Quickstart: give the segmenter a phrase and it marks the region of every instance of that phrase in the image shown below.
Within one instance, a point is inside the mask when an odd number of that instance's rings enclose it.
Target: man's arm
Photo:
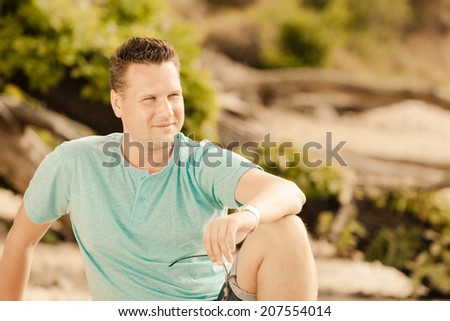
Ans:
[[[241,178],[235,190],[235,199],[242,204],[246,205],[250,204],[256,207],[259,211],[261,215],[260,219],[260,223],[265,223],[272,222],[286,215],[299,213],[304,205],[306,198],[304,194],[295,183],[271,174],[262,171],[257,169],[253,169],[246,172]]]
[[[37,224],[31,221],[26,213],[22,202],[22,204],[19,209],[13,225],[9,232],[5,242],[2,261],[0,263],[0,300],[21,300],[29,277],[31,265],[31,257],[35,246],[49,228],[52,223],[41,224]]]
[[[235,191],[235,199],[242,204],[246,205],[251,204],[260,212],[260,223],[267,223],[275,221],[286,215],[296,214],[300,212],[306,199],[304,193],[292,182],[256,169],[250,169],[240,179]],[[204,238],[204,246],[208,254],[213,262],[222,263],[222,254],[226,257],[229,262],[232,262],[232,253],[236,248],[236,244],[243,240],[250,231],[254,228],[257,223],[256,217],[253,213],[246,211],[242,211],[225,217],[221,217],[213,220],[209,226]]]

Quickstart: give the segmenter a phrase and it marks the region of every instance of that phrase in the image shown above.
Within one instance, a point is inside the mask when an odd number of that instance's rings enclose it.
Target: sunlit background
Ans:
[[[186,112],[184,133],[230,146],[271,172],[296,182],[306,193],[308,200],[301,215],[310,230],[319,276],[319,300],[450,300],[450,0],[170,0],[83,0],[77,1],[49,0],[0,0],[0,250],[30,179],[43,157],[63,141],[93,134],[105,134],[122,130],[109,105],[108,59],[114,49],[130,36],[149,36],[166,39],[173,43],[181,58]],[[25,295],[28,300],[67,300],[90,299],[80,258],[68,220],[64,218],[55,224],[36,249],[30,282]],[[245,149],[245,142],[254,142],[258,148]],[[265,138],[273,142],[268,149]]]

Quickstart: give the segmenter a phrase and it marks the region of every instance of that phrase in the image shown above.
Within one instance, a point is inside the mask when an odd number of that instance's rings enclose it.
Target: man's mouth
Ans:
[[[168,122],[162,122],[153,124],[152,127],[162,128],[171,127],[169,126],[176,124],[172,121]]]

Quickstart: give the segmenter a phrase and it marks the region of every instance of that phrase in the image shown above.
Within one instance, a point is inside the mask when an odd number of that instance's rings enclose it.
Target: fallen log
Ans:
[[[241,65],[218,53],[205,50],[202,54],[202,63],[211,73],[218,89],[223,92],[233,92],[241,98],[252,104],[259,103],[265,106],[282,106],[299,110],[324,106],[332,106],[339,113],[363,111],[369,109],[388,105],[405,100],[421,100],[435,105],[450,111],[450,90],[441,86],[409,81],[388,81],[328,70],[301,68],[270,70],[260,70]]]
[[[362,184],[369,186],[375,186],[393,190],[394,189],[411,187],[423,190],[430,190],[450,186],[450,167],[443,164],[429,162],[427,159],[422,162],[413,162],[405,160],[401,160],[377,158],[348,151],[343,151],[342,156],[348,164],[350,168],[356,171],[360,177]]]
[[[450,90],[442,86],[400,81],[387,81],[346,74],[340,72],[312,69],[289,69],[285,70],[255,71],[255,81],[266,105],[280,97],[301,92],[308,93],[312,92],[325,94],[326,101],[333,106],[340,112],[353,112],[387,105],[409,99],[424,101],[441,107],[450,111]]]
[[[71,140],[92,134],[93,132],[90,128],[58,113],[42,108],[37,108],[24,101],[21,101],[11,96],[5,95],[0,95],[0,113],[7,117],[4,119],[8,119],[10,124],[14,123],[21,128],[31,125],[50,130],[55,135],[65,140]]]
[[[70,119],[64,116],[42,108],[36,108],[24,101],[19,100],[7,95],[0,95],[0,176],[18,192],[23,193],[32,177],[39,164],[42,160],[51,150],[37,135],[30,126],[33,126],[46,129],[65,140],[75,139],[93,133],[89,128]]]

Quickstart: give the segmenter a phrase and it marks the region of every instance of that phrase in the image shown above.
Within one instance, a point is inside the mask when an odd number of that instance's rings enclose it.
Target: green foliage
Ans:
[[[430,230],[426,234],[432,243],[429,249],[418,254],[414,261],[407,262],[407,266],[412,272],[411,276],[416,288],[420,288],[423,283],[432,289],[446,295],[450,295],[450,233],[442,235]]]
[[[33,129],[42,141],[48,146],[52,149],[54,149],[58,146],[63,142],[63,140],[57,137],[50,131],[45,129],[39,128],[33,128]]]
[[[330,0],[304,0],[300,2],[306,6],[306,7],[310,7],[315,9],[317,10],[321,10],[325,9],[328,4],[329,4]]]
[[[80,80],[84,85],[82,94],[85,98],[109,104],[109,58],[113,51],[128,38],[134,36],[149,36],[166,39],[173,43],[181,59],[186,94],[187,132],[197,130],[198,136],[203,136],[202,128],[214,120],[214,111],[217,107],[213,98],[213,91],[195,63],[200,40],[191,26],[177,21],[174,16],[170,16],[163,0],[145,1],[109,0],[101,1],[87,0],[66,2],[57,0],[23,0],[15,2],[8,1],[1,5],[0,34],[0,50],[1,54],[0,75],[4,83],[11,82],[15,74],[26,75],[31,87],[45,93],[66,77]]]
[[[354,213],[353,217],[346,226],[339,237],[336,243],[336,248],[338,256],[346,257],[351,256],[357,248],[360,240],[366,236],[367,232],[363,224],[356,219],[357,213]],[[330,211],[324,211],[318,214],[318,222],[315,229],[316,237],[326,239],[330,233],[335,218],[335,214]]]
[[[206,2],[212,7],[220,7],[218,8],[225,7],[241,7],[241,8],[252,4],[255,3],[255,0],[207,0]]]
[[[374,205],[392,211],[394,215],[406,215],[417,222],[417,226],[411,229],[399,227],[395,229],[387,227],[381,230],[377,236],[372,242],[367,253],[367,258],[371,260],[379,260],[387,264],[391,264],[403,270],[408,270],[418,290],[423,284],[435,291],[448,295],[450,291],[450,189],[425,192],[412,189],[405,190],[387,192],[377,197]]]
[[[351,13],[352,17],[348,26],[350,28],[356,31],[368,30],[373,31],[376,29],[376,34],[391,34],[401,30],[410,21],[412,10],[409,0],[398,0],[394,1],[388,0],[379,0],[368,2],[356,0],[344,0],[339,2],[341,2],[343,7]]]
[[[408,189],[388,194],[386,205],[398,213],[405,213],[414,216],[415,218],[433,228],[434,231],[445,233],[446,231],[450,231],[450,192],[446,189],[428,192],[420,192],[422,191]]]
[[[418,227],[406,228],[403,226],[396,227],[384,227],[379,230],[376,235],[371,241],[365,256],[368,261],[380,261],[384,264],[401,269],[405,269],[405,263],[414,258],[423,245],[422,238],[422,228]]]
[[[333,48],[337,40],[335,26],[332,26],[332,20],[328,18],[328,13],[320,13],[310,10],[299,5],[298,1],[290,0],[283,0],[267,10],[266,32],[262,35],[261,54],[260,58],[264,67],[271,68],[309,66],[318,67],[327,65]]]
[[[363,41],[359,36],[364,36],[370,38],[375,41],[385,40],[401,34],[404,27],[406,27],[412,17],[412,6],[409,0],[398,0],[394,1],[388,0],[375,0],[370,2],[357,0],[303,0],[302,2],[305,8],[314,8],[323,21],[327,25],[329,29],[337,28],[342,35],[348,40]]]
[[[390,205],[399,212],[404,214],[411,215],[422,223],[427,228],[422,235],[423,240],[428,244],[412,261],[405,262],[404,266],[410,270],[413,280],[417,286],[424,284],[434,290],[444,294],[450,294],[450,189],[443,189],[437,191],[427,192],[411,191],[407,191],[403,193],[393,193],[390,198]]]
[[[307,166],[303,158],[308,156],[300,153],[296,148],[290,147],[284,147],[282,143],[279,146],[270,148],[260,148],[259,155],[258,164],[270,173],[281,176],[294,182],[307,194],[310,199],[326,200],[332,198],[337,199],[342,188],[343,181],[341,176],[337,170],[333,167],[325,166],[321,166],[312,168]]]
[[[188,135],[195,132],[195,138],[200,139],[207,137],[212,140],[216,139],[216,128],[215,126],[218,113],[218,108],[215,102],[214,93],[212,89],[207,84],[208,75],[204,72],[197,70],[184,68],[181,73],[182,78],[183,94],[185,105],[185,121],[183,131]]]
[[[51,244],[56,244],[60,241],[60,237],[54,231],[50,230],[48,230],[44,235],[41,240],[42,243]]]
[[[277,58],[281,60],[273,63],[278,66],[289,65],[300,66],[323,66],[329,50],[326,39],[323,36],[313,25],[305,23],[304,21],[293,21],[284,23],[281,27],[279,42],[279,47],[285,56]]]
[[[363,224],[358,221],[355,214],[353,218],[348,222],[337,241],[337,253],[342,256],[346,257],[351,255],[357,248],[360,240],[366,236],[366,230]]]
[[[315,231],[315,233],[318,238],[322,238],[326,239],[330,232],[334,218],[333,212],[329,211],[323,211],[318,214],[318,216],[317,223]]]
[[[336,14],[344,14],[346,18],[343,24],[339,24],[342,37],[341,48],[362,60],[367,64],[375,64],[376,62],[383,61],[386,55],[391,55],[397,43],[402,41],[403,35],[412,18],[412,6],[409,0],[398,0],[394,1],[386,0],[363,1],[357,0],[330,0],[328,7],[333,6]]]

